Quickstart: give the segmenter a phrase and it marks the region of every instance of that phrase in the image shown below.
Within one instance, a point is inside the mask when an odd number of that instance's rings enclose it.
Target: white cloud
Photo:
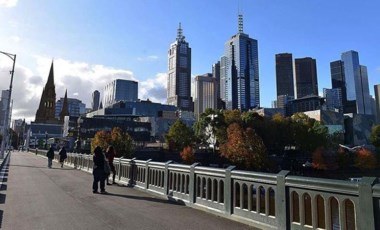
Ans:
[[[17,5],[18,1],[19,0],[0,0],[0,7],[15,7]]]
[[[158,73],[155,77],[145,80],[146,81],[139,82],[139,98],[142,99],[148,99],[154,102],[164,103],[166,102],[167,92],[167,73]]]
[[[54,78],[56,89],[56,99],[63,97],[66,89],[68,93],[68,97],[80,99],[88,108],[91,103],[91,96],[94,90],[99,90],[103,97],[103,89],[105,85],[115,79],[122,79],[138,81],[131,70],[117,69],[101,65],[94,65],[83,62],[77,62],[59,58],[54,60]],[[33,121],[39,104],[43,88],[46,83],[52,60],[49,58],[41,56],[35,56],[36,64],[36,71],[34,72],[16,63],[12,97],[14,102],[13,108],[12,119],[17,119],[24,118],[28,121]],[[157,73],[154,77],[139,82],[139,99],[148,99],[154,102],[165,103],[166,99],[167,77],[167,73]],[[0,59],[0,78],[3,79],[8,75],[11,68],[12,61]],[[5,89],[9,88],[9,81],[0,81],[0,89]]]
[[[140,61],[153,61],[159,59],[159,57],[155,55],[150,55],[146,57],[138,57],[137,60]]]
[[[12,42],[16,43],[20,42],[21,38],[18,36],[12,36],[9,38]]]

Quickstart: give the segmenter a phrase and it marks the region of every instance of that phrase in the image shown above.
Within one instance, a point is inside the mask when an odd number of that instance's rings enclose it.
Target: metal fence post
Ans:
[[[285,178],[289,173],[289,171],[283,170],[277,174],[277,183],[275,197],[275,215],[278,222],[278,224],[277,228],[280,229],[288,229],[287,225],[289,216],[287,212],[287,192],[285,184]]]
[[[233,194],[232,185],[232,177],[231,179],[232,170],[236,167],[234,166],[229,166],[225,171],[224,191],[224,198],[225,214],[230,215],[232,214],[232,198]]]
[[[196,184],[195,179],[196,181],[195,172],[195,167],[199,165],[199,163],[195,163],[190,166],[189,187],[189,201],[191,204],[195,203],[195,196],[196,198],[195,190]]]
[[[168,195],[169,193],[169,168],[168,170],[169,165],[172,161],[170,160],[165,163],[164,176],[164,195]]]
[[[372,186],[376,180],[376,177],[363,177],[361,181],[359,183],[359,206],[357,210],[356,209],[357,223],[357,229],[375,229],[375,222],[374,215]]]
[[[119,183],[121,180],[121,159],[124,157],[120,157],[118,163],[119,164],[118,169],[118,173],[117,171],[118,175],[117,173]]]

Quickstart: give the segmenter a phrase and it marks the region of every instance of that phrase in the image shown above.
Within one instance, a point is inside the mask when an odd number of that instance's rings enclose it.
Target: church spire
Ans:
[[[50,71],[48,76],[48,80],[45,87],[49,85],[50,86],[54,86],[54,60],[52,60]]]
[[[48,79],[42,93],[40,101],[39,108],[37,109],[35,121],[37,123],[51,123],[55,124],[57,123],[57,119],[55,117],[55,103],[56,97],[54,79],[54,69],[53,60],[51,66],[49,73]]]
[[[69,116],[68,103],[67,92],[67,88],[66,90],[63,102],[62,109],[60,113],[60,122],[62,123],[64,122],[64,118],[65,116]]]

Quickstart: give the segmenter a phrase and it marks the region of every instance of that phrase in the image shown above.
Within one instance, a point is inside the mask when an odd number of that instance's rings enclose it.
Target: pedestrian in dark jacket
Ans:
[[[62,147],[60,151],[59,152],[60,160],[59,160],[61,164],[61,168],[63,168],[64,161],[67,157],[67,153],[65,147]]]
[[[52,162],[54,158],[54,150],[51,146],[47,153],[48,163],[48,168],[52,168]]]
[[[115,151],[113,147],[114,146],[109,146],[106,153],[106,157],[107,157],[110,168],[111,173],[112,171],[113,177],[112,175],[113,180],[113,184],[115,184],[115,180],[116,172],[115,167],[113,163],[113,162],[115,155]],[[109,176],[107,176],[107,185],[111,185],[111,183],[109,183]]]
[[[101,193],[105,194],[106,193],[105,188],[105,179],[106,179],[104,167],[105,163],[105,157],[101,148],[102,147],[97,146],[94,150],[93,163],[93,184],[92,189],[93,187],[93,193],[98,193],[98,184],[100,181],[100,187]]]

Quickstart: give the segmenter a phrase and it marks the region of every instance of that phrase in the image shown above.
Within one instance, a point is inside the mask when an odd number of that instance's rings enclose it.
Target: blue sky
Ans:
[[[373,85],[380,83],[380,46],[379,17],[380,1],[376,0],[359,1],[355,0],[234,0],[134,0],[112,0],[57,0],[53,1],[31,0],[0,0],[0,50],[17,54],[14,89],[14,99],[13,118],[25,118],[32,120],[37,109],[42,88],[46,81],[52,57],[55,64],[57,98],[62,97],[67,87],[69,96],[80,99],[89,106],[92,91],[96,89],[101,91],[106,83],[116,78],[125,78],[139,81],[139,97],[143,99],[149,98],[154,101],[164,102],[166,95],[167,50],[170,44],[175,40],[178,23],[181,22],[184,34],[192,49],[192,76],[211,72],[211,66],[223,55],[225,42],[237,32],[237,16],[239,7],[244,16],[244,32],[259,41],[260,92],[262,106],[269,107],[276,94],[275,79],[275,53],[292,52],[294,58],[314,57],[317,61],[319,91],[331,87],[329,62],[340,59],[340,53],[353,49],[359,52],[360,63],[368,67],[370,91],[373,95]],[[10,59],[0,57],[0,80],[0,88],[5,89],[9,86],[8,73],[11,63]]]

